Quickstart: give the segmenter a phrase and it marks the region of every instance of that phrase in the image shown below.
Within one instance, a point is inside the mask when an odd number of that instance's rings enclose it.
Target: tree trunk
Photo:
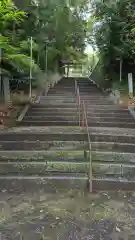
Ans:
[[[67,67],[67,78],[69,75],[69,64]]]
[[[4,100],[6,104],[10,102],[11,100],[10,91],[9,78],[8,77],[4,77],[3,85],[4,89]]]

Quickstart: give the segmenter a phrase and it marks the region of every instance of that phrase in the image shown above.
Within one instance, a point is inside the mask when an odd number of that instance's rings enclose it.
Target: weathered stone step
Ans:
[[[78,142],[72,141],[74,142],[68,141],[0,141],[0,151],[3,150],[7,151],[11,150],[34,150],[32,151],[39,150],[45,150],[43,151],[49,150],[53,150],[58,151],[63,150],[63,149],[72,151],[79,150],[87,150],[88,148],[88,143],[83,141],[84,142]]]
[[[134,129],[119,128],[107,127],[109,128],[105,127],[89,127],[90,134],[99,135],[105,135],[120,136],[130,137],[132,136],[134,137],[135,136],[135,132]]]
[[[93,172],[93,176],[101,176],[101,178],[108,176],[123,177],[129,178],[129,179],[131,178],[135,178],[135,165],[131,164],[133,165],[127,164],[120,165],[116,164],[118,165],[113,164],[107,165],[109,164],[100,164],[97,166],[96,167],[93,163],[93,169],[92,167]]]
[[[46,113],[50,112],[51,114],[54,110],[55,114],[56,112],[60,112],[67,113],[68,114],[77,112],[77,107],[71,108],[66,108],[62,107],[64,108],[58,108],[53,107],[49,108],[31,108],[28,110],[28,114],[30,112],[37,112],[35,113],[40,115],[40,113],[45,112]]]
[[[129,123],[131,122],[124,123],[126,122],[122,123],[124,122],[102,122],[88,121],[89,128],[90,127],[110,127],[123,128],[127,128],[134,129],[135,127],[135,123]]]
[[[52,111],[52,109],[49,111],[47,110],[43,111],[45,110],[41,111],[40,112],[39,110],[37,115],[37,111],[35,111],[29,110],[26,114],[25,116],[34,116],[41,117],[45,116],[52,117],[50,116],[62,117],[60,116],[64,117],[63,116],[67,118],[68,116],[70,117],[74,117],[76,116],[77,118],[78,114],[77,109],[75,112],[74,110],[70,112],[71,111],[68,111],[64,110],[66,111],[58,110]]]
[[[79,125],[78,121],[67,121],[69,120],[65,121],[37,121],[39,120],[35,121],[34,120],[32,121],[26,121],[24,120],[20,123],[18,123],[19,126],[19,124],[22,126],[77,126]]]
[[[41,95],[40,100],[49,100],[47,99],[51,100],[49,99],[54,100],[54,99],[57,100],[64,100],[68,98],[70,98],[70,100],[74,101],[76,99],[75,96],[70,95],[68,94],[69,95],[64,94],[64,96],[59,95],[53,96],[47,95],[49,96],[42,96]]]
[[[100,97],[102,96],[97,96],[99,97],[92,95],[87,94],[89,95],[84,94],[86,95],[84,95],[80,94],[81,99],[83,99],[85,101],[94,101],[92,102],[97,101],[101,101],[99,100],[106,102],[107,101],[111,102],[108,97],[104,96]]]
[[[106,112],[104,113],[100,112],[102,113],[96,112],[92,113],[88,112],[87,115],[89,117],[93,116],[91,117],[101,118],[107,117],[108,118],[122,118],[133,119],[132,115],[127,111],[128,112],[121,112],[123,113],[115,112],[117,113],[111,112]]]
[[[35,120],[36,121],[63,121],[63,120],[67,121],[65,120],[70,121],[76,121],[78,120],[78,116],[74,115],[75,116],[63,116],[65,115],[61,116],[53,116],[43,115],[39,116],[35,115],[36,116],[27,115],[29,116],[25,116],[24,119],[26,121],[31,121]]]
[[[94,133],[90,133],[90,137],[92,142],[112,142],[117,143],[115,142],[124,143],[135,143],[135,136],[134,136],[126,135],[128,136],[122,135],[124,136],[120,135],[111,135],[107,134],[109,135]]]
[[[70,105],[68,106],[76,105],[76,101],[75,100],[71,101],[71,100],[67,98],[68,99],[62,100],[40,100],[40,104],[49,105],[53,105],[53,106],[57,105],[55,106],[60,105],[68,105],[66,106]]]
[[[111,102],[103,100],[85,100],[85,104],[88,105],[92,104],[90,105],[94,106],[92,105],[100,105],[103,106],[101,105],[105,106],[103,105],[107,106],[106,105],[110,107],[110,106],[114,106],[115,105]]]
[[[42,101],[67,101],[65,100],[71,101],[71,103],[75,101],[76,99],[76,97],[69,96],[65,94],[64,96],[52,96],[48,95],[50,96],[40,97],[40,102],[42,105]]]
[[[58,94],[59,96],[59,94],[63,96],[64,93],[68,95],[69,94],[70,95],[74,95],[75,91],[75,89],[73,88],[65,88],[61,87],[61,88],[50,89],[47,94],[48,95],[55,93],[57,95]]]
[[[93,113],[94,114],[98,113],[101,114],[99,113],[106,114],[111,114],[109,113],[113,114],[117,113],[116,114],[118,113],[120,114],[124,114],[127,113],[125,114],[129,113],[128,109],[124,108],[126,109],[120,109],[116,107],[113,109],[107,109],[101,108],[97,107],[99,108],[94,108],[93,106],[89,106],[89,108],[86,104],[86,107],[87,113]]]
[[[84,162],[89,161],[88,159],[84,157],[84,151],[78,151],[80,150],[74,151],[65,150],[57,151],[52,151],[54,150],[48,151],[41,150],[35,151],[25,151],[21,150],[17,151],[15,150],[11,150],[13,151],[0,151],[0,161],[17,161],[15,162],[21,161],[25,162],[36,161],[48,162],[49,161],[56,162],[60,161],[67,162]]]
[[[54,97],[52,98],[59,97],[61,98],[67,96],[67,98],[71,98],[70,97],[72,98],[75,97],[75,93],[73,92],[72,91],[72,95],[66,93],[68,92],[60,92],[56,91],[58,92],[48,92],[48,94],[46,95],[41,95],[44,97]]]
[[[114,152],[112,151],[116,152],[120,152],[135,153],[135,144],[129,143],[111,142],[92,142],[92,151],[107,151]]]
[[[108,110],[112,110],[110,111],[115,110],[123,110],[123,109],[127,110],[124,106],[123,108],[119,108],[119,107],[114,105],[113,103],[112,105],[106,104],[107,105],[97,104],[98,105],[94,104],[87,103],[86,106],[86,110],[88,108],[89,109],[93,109],[97,110],[101,109],[105,110],[103,109]]]
[[[105,161],[107,161],[111,163],[111,162],[115,162],[119,163],[121,162],[125,163],[123,162],[128,163],[135,163],[135,154],[133,153],[127,153],[114,151],[112,152],[107,151],[107,149],[104,151],[92,151],[92,156],[93,162],[96,161],[101,161],[103,163]]]
[[[31,133],[30,132],[26,133],[7,133],[0,133],[0,141],[87,141],[88,137],[87,138],[87,134],[81,133],[80,134],[76,133],[74,135],[73,131],[72,133],[70,133],[70,129],[68,134],[62,132],[60,133],[41,133],[43,132],[39,133],[35,132]]]
[[[87,117],[88,121],[93,122],[99,123],[100,122],[115,123],[113,122],[118,123],[123,123],[127,124],[128,122],[128,124],[132,123],[135,124],[135,119],[131,117],[129,118],[123,118],[125,117],[121,118],[120,116],[120,118],[116,116],[115,115],[111,117],[106,117],[108,116],[104,117],[100,117],[90,116],[88,115]]]
[[[0,186],[0,190],[1,192],[4,188],[5,189],[10,192],[14,187],[14,192],[19,193],[17,194],[24,192],[24,191],[29,193],[29,192],[31,188],[31,192],[36,193],[34,192],[39,190],[45,189],[45,193],[50,193],[61,190],[67,191],[72,189],[76,189],[88,191],[88,185],[87,187],[88,177],[84,175],[82,176],[74,176],[74,175],[70,173],[70,176],[54,176],[30,176],[32,177],[24,176],[6,176],[0,177],[0,182],[1,182]],[[106,178],[102,179],[93,179],[93,191],[108,191],[112,190],[117,191],[117,190],[130,191],[134,191],[135,187],[135,181],[132,180],[132,181],[125,179]]]
[[[0,175],[11,175],[9,174],[16,175],[33,175],[37,174],[38,175],[42,175],[58,173],[58,174],[65,173],[82,173],[87,174],[88,172],[89,163],[87,162],[69,162],[71,163],[65,162],[50,162],[52,161],[44,162],[31,162],[27,162],[27,163],[22,161],[14,162],[1,162],[0,160]]]
[[[14,132],[8,133],[0,133],[0,141],[41,141],[87,141],[88,137],[86,133],[74,133],[69,131],[69,133],[60,132],[58,133],[51,133],[42,132],[38,133],[38,132],[33,133],[29,132],[23,133],[25,132],[18,133]],[[93,133],[90,133],[90,137],[92,142],[111,142],[130,143],[134,143],[135,141],[135,136],[131,136],[129,135],[125,136],[119,135],[109,135]]]
[[[82,134],[86,133],[86,130],[81,128],[82,127],[76,126],[77,127],[73,126],[67,126],[69,127],[61,126],[49,126],[51,127],[45,126],[40,126],[35,128],[34,126],[18,127],[17,126],[15,127],[9,128],[2,131],[1,130],[2,135],[4,133],[21,133],[25,134],[32,133],[36,133],[40,134],[41,133],[46,134],[44,133],[50,134],[48,133],[55,134],[79,134],[83,133]]]
[[[76,103],[73,103],[69,104],[55,104],[55,106],[52,104],[47,105],[43,104],[33,104],[32,107],[34,109],[40,109],[44,108],[42,109],[55,108],[66,108],[64,109],[69,108],[76,108]]]
[[[13,161],[9,162],[5,162],[0,161],[0,175],[7,175],[7,176],[11,174],[14,175],[21,175],[28,176],[35,175],[35,174],[39,176],[42,175],[55,174],[72,173],[83,174],[81,173],[88,174],[89,172],[89,162],[61,162],[63,161],[55,162],[50,161],[46,162],[39,162],[34,161],[28,162],[19,161],[17,162]],[[135,164],[129,165],[131,164],[120,164],[122,165],[114,164],[106,164],[100,163],[98,164],[93,162],[92,173],[93,171],[93,176],[97,175],[103,177],[109,175],[114,175],[118,177],[134,178],[135,176]]]
[[[13,150],[45,150],[43,151],[50,150],[63,150],[63,149],[67,150],[71,150],[75,151],[76,150],[80,150],[85,151],[83,150],[88,150],[88,142],[78,142],[72,141],[74,142],[68,141],[24,141],[0,141],[0,149],[1,151],[6,150],[4,151]],[[135,153],[135,144],[133,144],[129,143],[129,144],[109,142],[92,142],[92,151],[99,151],[122,152]]]
[[[134,162],[130,161],[126,162],[127,161],[123,162],[125,161],[118,161],[104,160],[103,161],[97,160],[93,160],[92,162],[92,166],[103,166],[101,165],[105,166],[108,165],[106,166],[113,167],[113,166],[116,167],[123,168],[121,167],[125,168],[129,167],[127,168],[133,168],[131,167],[135,168],[135,160]]]
[[[70,94],[69,95],[73,94],[71,95],[75,95],[75,89],[71,89],[69,88],[65,89],[61,88],[62,89],[59,88],[57,89],[53,89],[48,91],[47,96],[53,94],[58,95],[62,95],[63,96],[65,92],[66,95]],[[43,96],[45,96],[44,94]]]

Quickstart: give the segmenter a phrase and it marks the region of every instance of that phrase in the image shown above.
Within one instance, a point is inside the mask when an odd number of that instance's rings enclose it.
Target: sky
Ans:
[[[88,44],[86,47],[85,52],[86,54],[90,53],[94,53],[93,52],[92,46]]]

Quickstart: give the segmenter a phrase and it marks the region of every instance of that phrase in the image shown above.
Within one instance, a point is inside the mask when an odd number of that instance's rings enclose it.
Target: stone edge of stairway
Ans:
[[[26,104],[20,113],[16,121],[17,122],[21,122],[26,114],[30,106],[30,104]]]

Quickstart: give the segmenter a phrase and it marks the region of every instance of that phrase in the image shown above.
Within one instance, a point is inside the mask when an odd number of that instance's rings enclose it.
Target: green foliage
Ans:
[[[133,0],[123,0],[105,1],[97,0],[99,1],[94,1],[93,6],[93,16],[96,21],[93,27],[93,35],[95,40],[95,44],[96,44],[100,53],[100,58],[104,66],[104,70],[107,75],[111,78],[115,79],[115,75],[119,76],[119,71],[120,59],[124,60],[123,61],[123,76],[122,74],[123,79],[127,79],[127,72],[131,72],[135,73],[133,65],[134,65],[135,53],[135,30],[134,32],[135,26],[134,24],[135,20],[135,6]],[[116,78],[119,79],[119,77]]]
[[[2,50],[2,68],[11,72],[11,76],[15,72],[19,72],[28,73],[31,65],[30,52],[30,37],[32,37],[32,74],[39,82],[49,78],[44,76],[47,67],[47,72],[51,71],[58,72],[62,72],[63,61],[69,62],[70,61],[78,61],[83,54],[87,33],[87,23],[82,16],[87,9],[88,0],[79,0],[69,1],[65,0],[47,1],[31,1],[27,0],[23,1],[15,0],[4,0],[0,2],[0,47]],[[9,67],[10,64],[11,70]]]

